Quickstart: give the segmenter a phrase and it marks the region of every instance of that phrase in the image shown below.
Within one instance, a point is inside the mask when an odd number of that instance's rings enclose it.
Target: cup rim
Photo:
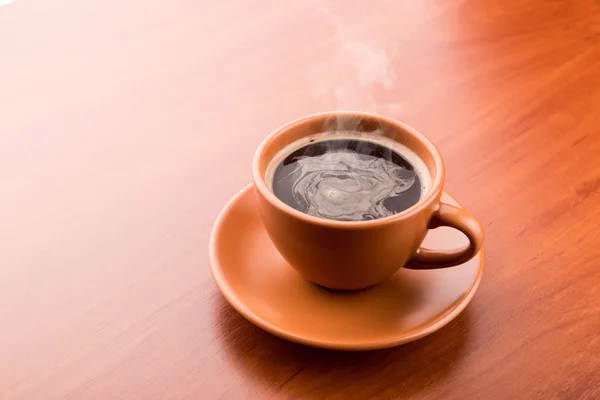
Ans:
[[[366,228],[389,223],[404,219],[418,213],[435,201],[437,194],[441,193],[445,170],[442,157],[435,145],[424,135],[416,129],[401,121],[375,113],[352,111],[327,111],[304,116],[291,121],[275,129],[261,143],[254,154],[252,170],[254,185],[270,205],[289,215],[308,223],[325,227],[350,228]],[[313,119],[320,118],[337,117],[335,116],[358,117],[376,119],[397,127],[399,131],[406,131],[418,138],[425,146],[432,156],[435,164],[436,172],[435,177],[432,177],[432,184],[426,195],[411,207],[396,214],[372,220],[350,221],[340,221],[313,216],[297,210],[283,202],[272,192],[260,171],[260,161],[267,145],[274,138],[292,127]]]

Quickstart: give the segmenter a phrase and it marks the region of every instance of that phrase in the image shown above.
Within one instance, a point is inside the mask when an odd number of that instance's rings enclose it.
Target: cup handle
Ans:
[[[428,269],[449,267],[459,265],[473,258],[479,251],[483,243],[483,228],[478,219],[465,210],[445,203],[441,203],[430,220],[429,229],[434,229],[443,226],[448,226],[459,230],[465,234],[469,240],[469,245],[460,249],[444,250],[434,250],[421,247],[418,249],[409,268],[418,269]]]

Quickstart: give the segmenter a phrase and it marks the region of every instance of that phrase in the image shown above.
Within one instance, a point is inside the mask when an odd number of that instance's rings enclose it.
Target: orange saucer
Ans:
[[[247,319],[267,331],[288,340],[311,346],[344,350],[365,350],[391,347],[418,339],[440,329],[458,315],[470,302],[480,283],[483,270],[483,251],[470,261],[455,267],[433,270],[414,270],[402,268],[389,280],[371,288],[354,292],[340,292],[324,289],[304,279],[286,263],[276,250],[263,227],[255,202],[252,185],[248,185],[225,206],[214,225],[210,240],[209,251],[211,271],[216,282],[228,302]],[[429,232],[424,242],[424,248],[455,248],[468,244],[463,234],[450,228],[443,227]],[[450,204],[458,205],[455,199],[444,192],[442,200]]]

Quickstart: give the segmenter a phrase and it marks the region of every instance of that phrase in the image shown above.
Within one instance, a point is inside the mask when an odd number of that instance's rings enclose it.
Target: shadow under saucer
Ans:
[[[469,311],[464,312],[442,329],[419,340],[389,349],[357,352],[347,352],[309,347],[284,340],[263,331],[246,320],[220,296],[215,299],[214,314],[215,331],[230,364],[244,379],[248,379],[262,390],[296,398],[321,398],[324,391],[342,396],[347,392],[347,397],[353,397],[352,387],[360,387],[361,393],[391,398],[401,393],[403,397],[408,397],[427,389],[431,390],[449,376],[451,371],[460,364],[469,340]]]

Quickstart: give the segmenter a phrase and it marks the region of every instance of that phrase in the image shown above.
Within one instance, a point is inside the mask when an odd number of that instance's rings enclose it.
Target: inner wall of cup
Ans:
[[[261,178],[270,189],[270,185],[266,178],[267,170],[272,160],[284,148],[300,139],[328,132],[347,132],[352,131],[383,136],[391,139],[407,147],[419,156],[429,171],[431,182],[435,181],[438,172],[434,156],[428,148],[415,133],[394,122],[372,116],[356,115],[346,115],[326,114],[300,120],[282,128],[266,143],[259,161],[259,167]]]

